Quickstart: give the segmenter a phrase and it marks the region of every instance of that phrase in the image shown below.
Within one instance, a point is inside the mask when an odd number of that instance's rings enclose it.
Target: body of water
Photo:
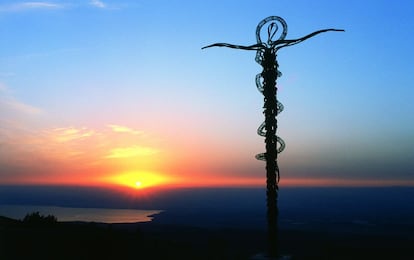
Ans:
[[[80,221],[91,222],[114,223],[124,223],[147,222],[151,221],[153,217],[152,216],[163,211],[160,210],[147,210],[113,209],[91,208],[76,208],[64,207],[42,206],[37,206],[29,205],[31,206],[15,205],[0,205],[0,215],[11,218],[22,220],[26,215],[34,212],[38,212],[42,215],[54,215],[60,221]]]
[[[0,185],[0,215],[21,219],[28,213],[39,211],[43,215],[51,214],[56,216],[59,221],[89,221],[111,223],[121,223],[151,221],[155,224],[161,224],[209,227],[217,227],[266,228],[266,188],[195,188],[160,190],[149,195],[132,197],[128,194],[115,190],[94,187],[24,186],[4,186]],[[363,231],[389,233],[403,233],[409,235],[414,234],[414,187],[310,187],[292,188],[282,186],[279,192],[279,223],[282,228],[295,229]],[[113,208],[158,209],[163,209],[162,213],[157,215],[153,220],[150,216],[161,212],[160,210],[121,210]],[[29,206],[1,206],[2,205],[31,205]],[[49,205],[49,207],[40,207],[35,205]]]

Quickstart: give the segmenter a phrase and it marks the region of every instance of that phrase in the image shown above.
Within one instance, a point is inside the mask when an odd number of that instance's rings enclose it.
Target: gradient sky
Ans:
[[[346,29],[345,33],[324,33],[293,47],[280,50],[278,57],[282,77],[278,79],[278,98],[286,108],[278,117],[278,132],[288,146],[279,156],[282,185],[414,185],[414,51],[414,22],[412,1],[359,0],[341,1],[307,1],[303,0],[255,1],[114,0],[18,1],[1,0],[0,6],[0,184],[60,184],[93,185],[112,183],[134,186],[137,181],[143,186],[158,185],[264,185],[265,163],[255,160],[254,155],[264,151],[264,139],[255,133],[262,120],[263,97],[256,89],[254,78],[262,69],[254,60],[255,52],[220,48],[200,49],[204,46],[218,41],[246,45],[255,43],[255,28],[260,20],[270,15],[279,15],[287,21],[289,28],[287,38],[294,39],[319,29],[332,28]]]

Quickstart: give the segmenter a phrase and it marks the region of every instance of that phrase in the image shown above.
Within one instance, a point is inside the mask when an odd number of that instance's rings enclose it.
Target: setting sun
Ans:
[[[170,181],[170,178],[165,177],[160,174],[152,172],[138,171],[130,171],[132,172],[127,172],[112,176],[106,177],[104,180],[104,182],[112,184],[125,186],[136,189],[141,189],[151,187],[153,187],[164,184]]]

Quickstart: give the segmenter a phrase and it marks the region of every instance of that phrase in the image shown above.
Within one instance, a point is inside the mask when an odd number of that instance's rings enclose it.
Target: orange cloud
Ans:
[[[155,154],[159,152],[158,150],[150,147],[146,147],[138,146],[134,145],[136,146],[117,148],[111,149],[108,155],[105,156],[105,158],[126,158],[140,156],[146,156]]]
[[[124,126],[117,125],[111,124],[110,124],[107,126],[111,128],[113,132],[123,133],[127,133],[135,135],[138,135],[143,133],[143,131],[134,130],[134,129]]]
[[[87,137],[91,137],[95,132],[84,127],[82,128],[67,127],[69,128],[57,128],[53,129],[50,132],[51,137],[58,142],[62,143],[63,142],[67,142]]]
[[[159,157],[152,156],[160,153],[163,149],[159,144],[158,139],[154,140],[149,134],[141,135],[137,133],[142,133],[126,126],[112,125],[111,130],[106,129],[102,130],[75,126],[46,129],[33,129],[25,128],[18,132],[8,124],[5,128],[0,130],[2,137],[2,149],[0,149],[0,182],[14,183],[26,183],[30,182],[63,184],[76,183],[80,185],[88,183],[101,177],[118,175],[120,173],[130,171],[136,172],[149,171],[159,171],[163,167]]]

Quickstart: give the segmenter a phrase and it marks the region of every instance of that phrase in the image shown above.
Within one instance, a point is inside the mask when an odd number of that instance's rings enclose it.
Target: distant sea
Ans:
[[[89,222],[112,223],[125,223],[148,222],[152,220],[154,215],[159,214],[161,210],[139,210],[117,209],[86,208],[55,207],[49,206],[37,206],[29,205],[31,206],[15,205],[0,205],[0,216],[4,216],[10,218],[22,220],[28,213],[38,212],[42,215],[46,216],[49,215],[54,215],[60,221],[82,221]]]
[[[0,205],[13,205],[0,208],[0,215],[21,219],[28,213],[38,211],[43,214],[53,214],[61,221],[89,221],[113,223],[118,222],[131,222],[150,221],[155,224],[181,225],[205,227],[266,229],[266,188],[196,188],[161,190],[139,196],[134,196],[117,191],[93,187],[0,186]],[[279,221],[281,228],[303,230],[358,232],[364,232],[372,234],[399,234],[407,236],[414,234],[414,187],[301,187],[295,188],[281,186],[279,193]],[[36,205],[43,205],[49,207],[40,207]],[[150,217],[155,214],[153,221]]]

